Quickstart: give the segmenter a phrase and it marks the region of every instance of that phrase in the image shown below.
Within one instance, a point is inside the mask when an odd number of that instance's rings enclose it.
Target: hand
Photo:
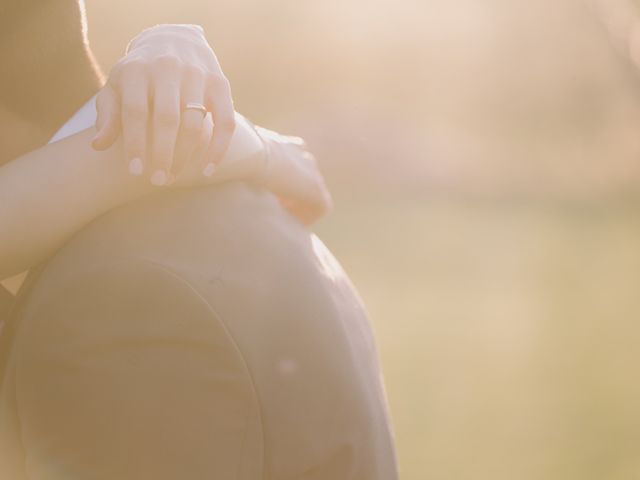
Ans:
[[[230,87],[215,55],[205,38],[201,27],[194,25],[158,25],[142,32],[130,42],[126,54],[112,69],[107,83],[97,96],[97,133],[91,144],[97,151],[109,148],[122,132],[124,153],[131,173],[135,175],[149,174],[154,185],[163,185],[170,182],[190,160],[202,139],[206,127],[202,112],[195,110],[183,110],[187,103],[203,104],[210,113],[215,128],[201,157],[200,171],[211,176],[215,164],[219,163],[228,147],[235,128],[234,110]]]
[[[221,164],[215,168],[212,174],[208,176],[203,176],[200,167],[206,148],[210,141],[214,128],[211,114],[207,114],[203,122],[203,128],[198,143],[199,147],[195,150],[191,162],[187,163],[171,185],[175,187],[188,187],[209,185],[238,180],[255,183],[258,176],[262,174],[264,169],[266,153],[265,146],[251,124],[241,114],[235,113],[236,127],[230,143],[230,147],[227,151]]]
[[[177,187],[190,187],[198,185],[213,184],[236,180],[242,180],[261,186],[277,195],[282,205],[303,223],[309,225],[332,209],[332,200],[314,157],[307,149],[305,142],[298,137],[286,136],[254,125],[241,115],[236,113],[236,129],[226,158],[212,176],[205,179],[194,166],[198,164],[197,158],[203,150],[197,150],[194,154],[195,161],[185,166],[173,185]],[[213,129],[211,118],[208,114],[204,122],[204,126],[200,143],[206,145]]]
[[[298,137],[281,135],[270,130],[260,127],[254,127],[257,133],[264,143],[266,151],[266,161],[262,172],[258,178],[258,182],[278,196],[281,204],[304,224],[309,225],[330,211],[333,204],[331,196],[327,188],[315,158],[308,150],[305,141]]]

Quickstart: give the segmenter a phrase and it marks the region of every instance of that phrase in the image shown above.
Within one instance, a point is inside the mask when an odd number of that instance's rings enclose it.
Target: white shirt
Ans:
[[[53,136],[48,143],[53,143],[95,125],[97,117],[96,104],[97,93],[87,101]]]

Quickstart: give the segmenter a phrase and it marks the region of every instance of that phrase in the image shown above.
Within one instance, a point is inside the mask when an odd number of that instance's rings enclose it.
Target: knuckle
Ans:
[[[220,74],[211,71],[206,69],[204,73],[204,77],[205,87],[207,91],[211,94],[219,91],[219,85],[223,84],[223,79]]]
[[[135,120],[139,120],[146,119],[148,112],[148,108],[144,103],[140,102],[128,102],[124,104],[123,111],[125,116]]]
[[[184,75],[190,78],[197,79],[202,79],[206,77],[206,73],[200,66],[192,64],[184,64],[183,69]]]
[[[230,84],[229,81],[224,74],[217,72],[211,72],[207,74],[207,82],[216,88],[230,88]]]
[[[140,75],[148,68],[148,63],[145,59],[139,58],[128,58],[126,57],[113,67],[110,73],[110,76],[117,80]]]
[[[123,68],[134,71],[141,71],[147,68],[149,64],[148,60],[143,57],[136,57],[132,58],[126,58],[123,63]]]
[[[229,96],[231,96],[231,86],[229,80],[225,77],[224,76],[222,82],[221,80],[220,88]]]
[[[158,56],[154,59],[153,64],[155,69],[164,72],[177,72],[181,69],[182,65],[182,61],[179,56],[170,53],[166,53]]]
[[[234,131],[236,127],[236,123],[234,117],[230,116],[226,117],[226,116],[219,120],[220,121],[216,124],[218,128],[227,132],[232,132]]]

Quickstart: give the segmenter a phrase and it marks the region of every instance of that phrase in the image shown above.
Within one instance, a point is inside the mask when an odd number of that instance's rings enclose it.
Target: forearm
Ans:
[[[121,139],[107,150],[97,151],[90,147],[90,141],[95,132],[93,127],[77,134],[24,155],[0,167],[0,280],[21,272],[42,261],[57,249],[71,236],[95,218],[112,209],[152,192],[156,189],[146,179],[129,175],[123,158]],[[258,162],[262,161],[261,152],[262,145],[248,125],[239,121],[229,150],[218,173],[211,179],[206,180],[202,176],[202,183],[212,183],[247,177]],[[195,185],[198,174],[194,173],[184,186]],[[191,162],[196,172],[202,167],[195,162]]]
[[[41,261],[56,249],[71,235],[94,218],[110,209],[151,191],[151,187],[138,178],[128,175],[121,159],[121,142],[119,141],[106,151],[98,152],[90,148],[90,140],[96,130],[92,127],[65,139],[28,153],[0,167],[0,278],[5,278],[22,271]]]

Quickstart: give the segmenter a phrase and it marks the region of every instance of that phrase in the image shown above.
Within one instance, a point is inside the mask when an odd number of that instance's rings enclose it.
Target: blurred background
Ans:
[[[261,125],[305,137],[320,161],[336,200],[335,212],[314,227],[352,277],[370,312],[379,344],[396,433],[402,479],[617,480],[640,479],[640,163],[640,49],[640,10],[631,0],[164,0],[151,3],[131,0],[86,0],[91,43],[106,73],[122,54],[128,40],[143,28],[159,23],[200,23],[232,84],[237,109]]]

